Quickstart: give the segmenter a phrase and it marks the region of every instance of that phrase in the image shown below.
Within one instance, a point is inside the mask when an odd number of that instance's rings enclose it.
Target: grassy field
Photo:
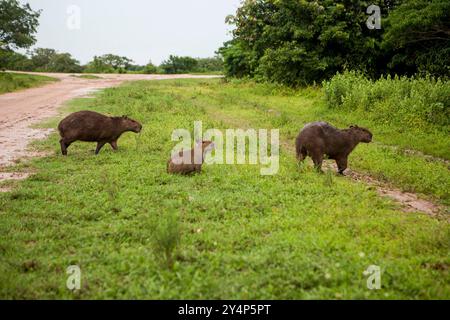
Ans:
[[[16,170],[37,172],[32,177],[15,185],[14,191],[0,195],[0,298],[52,298],[249,299],[449,299],[450,229],[448,222],[419,213],[405,213],[393,202],[377,195],[373,187],[330,172],[321,175],[314,171],[310,162],[300,166],[296,162],[292,146],[296,135],[305,122],[322,119],[339,126],[355,123],[368,126],[374,133],[375,143],[359,146],[350,159],[350,167],[365,172],[405,190],[416,191],[443,204],[449,205],[450,173],[444,162],[408,153],[404,149],[412,145],[420,152],[425,141],[449,146],[449,138],[441,135],[439,141],[422,133],[411,135],[388,125],[379,126],[368,119],[328,110],[324,105],[322,92],[316,88],[294,91],[267,85],[239,82],[227,83],[215,80],[139,81],[104,90],[94,98],[79,99],[72,102],[64,112],[86,109],[117,115],[126,114],[142,122],[145,127],[140,135],[125,134],[119,142],[118,153],[106,146],[98,157],[93,156],[94,144],[74,143],[67,158],[60,156],[57,134],[34,146],[41,150],[50,151],[50,156],[17,165]],[[167,175],[166,162],[175,143],[170,140],[172,131],[177,128],[192,129],[195,120],[202,120],[205,128],[279,128],[282,142],[279,173],[274,176],[261,176],[257,165],[223,165],[205,166],[202,174],[188,177]],[[82,289],[72,294],[66,287],[66,267],[77,264],[82,270]],[[382,269],[382,290],[367,290],[365,271],[372,264]],[[60,117],[43,125],[54,128]],[[402,147],[393,149],[391,137]]]
[[[0,72],[0,95],[7,92],[11,92],[23,89],[34,87],[43,85],[53,81],[57,81],[57,79],[45,76],[24,74],[9,73],[5,72]]]

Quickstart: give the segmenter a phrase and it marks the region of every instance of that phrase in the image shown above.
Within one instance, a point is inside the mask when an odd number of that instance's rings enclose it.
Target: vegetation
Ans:
[[[360,70],[373,79],[385,74],[412,75],[416,73],[430,73],[435,76],[449,77],[450,73],[449,60],[450,27],[449,20],[450,4],[447,0],[369,1],[356,0],[352,1],[319,0],[309,1],[285,0],[258,0],[245,1],[234,16],[230,16],[227,21],[235,27],[232,40],[224,45],[219,51],[224,58],[226,75],[234,77],[252,77],[261,80],[279,83],[291,86],[302,86],[319,82],[345,70]],[[366,11],[370,4],[378,5],[381,10],[382,29],[369,29],[366,25],[369,16]]]
[[[389,77],[380,79],[374,82],[357,73],[336,74],[330,81],[324,83],[324,88],[327,106],[332,109],[338,109],[342,112],[353,114],[357,113],[359,118],[364,119],[372,125],[390,125],[398,131],[406,131],[412,136],[424,131],[438,140],[431,144],[423,140],[423,145],[418,148],[426,153],[450,159],[450,146],[447,138],[450,133],[450,85],[448,81],[437,80],[432,78],[420,78],[416,79],[403,77],[393,79]],[[413,150],[419,146],[412,146]],[[442,142],[437,146],[438,141]]]
[[[0,72],[0,94],[11,92],[19,90],[38,86],[46,84],[53,81],[56,81],[57,79],[49,77],[37,75],[20,74],[12,73]]]
[[[161,82],[140,81],[105,90],[93,99],[80,99],[73,102],[65,112],[85,109],[114,114],[126,114],[143,122],[144,130],[139,136],[127,134],[121,138],[118,152],[106,149],[97,157],[93,156],[93,144],[74,143],[70,157],[60,157],[57,134],[34,146],[40,150],[50,151],[52,155],[17,165],[13,170],[37,172],[31,178],[17,184],[13,192],[0,194],[0,298],[70,298],[269,299],[323,298],[338,299],[449,299],[448,268],[450,264],[448,239],[450,228],[448,222],[419,213],[406,213],[389,200],[379,197],[373,187],[330,173],[317,175],[310,162],[298,167],[293,148],[295,135],[305,122],[320,119],[327,120],[339,126],[370,121],[365,115],[338,107],[329,109],[321,89],[292,90],[273,85],[239,81],[207,80],[172,80]],[[171,131],[177,128],[192,128],[194,120],[202,120],[205,128],[280,128],[282,144],[279,174],[269,177],[259,176],[259,165],[223,165],[205,166],[202,174],[190,177],[167,175],[166,162],[175,143],[170,141]],[[378,176],[405,190],[415,190],[449,203],[449,169],[439,161],[429,161],[423,155],[406,153],[384,145],[393,135],[405,145],[410,143],[424,148],[421,141],[430,134],[419,127],[413,136],[397,127],[374,121],[371,127],[376,143],[359,146],[350,159],[350,167]],[[66,287],[68,265],[79,265],[82,271],[81,290],[72,294]],[[382,290],[367,290],[365,271],[372,264],[382,268]],[[430,136],[429,144],[437,148],[440,142]],[[58,118],[45,126],[56,127]]]
[[[16,0],[4,0],[0,2],[0,71],[5,69],[6,57],[10,56],[14,49],[23,48],[28,48],[35,43],[36,40],[34,36],[38,23],[40,12],[36,12],[32,10],[29,4],[22,5]]]

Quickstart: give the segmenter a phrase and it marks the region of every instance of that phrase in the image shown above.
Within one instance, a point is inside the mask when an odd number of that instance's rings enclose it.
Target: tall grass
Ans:
[[[326,102],[329,108],[361,113],[368,117],[381,123],[397,124],[403,127],[437,130],[450,130],[450,82],[428,77],[422,78],[392,77],[381,78],[374,82],[355,72],[346,72],[335,76],[329,81],[323,83]]]

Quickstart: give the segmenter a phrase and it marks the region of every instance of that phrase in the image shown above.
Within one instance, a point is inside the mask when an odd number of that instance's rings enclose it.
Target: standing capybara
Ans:
[[[372,141],[372,133],[367,129],[356,126],[352,126],[348,129],[341,130],[336,128],[325,122],[314,122],[306,125],[299,134],[296,140],[296,152],[298,161],[303,161],[309,155],[313,160],[315,166],[320,172],[324,156],[325,154],[331,159],[335,160],[337,164],[339,173],[342,175],[347,168],[348,156],[360,142],[369,143]]]
[[[180,174],[185,175],[193,173],[199,173],[201,172],[205,157],[207,152],[214,150],[214,143],[211,141],[202,141],[197,143],[196,147],[193,149],[185,151],[183,150],[179,152],[170,159],[167,164],[167,172],[171,174]],[[200,148],[196,160],[195,148]]]
[[[141,132],[142,126],[140,123],[125,116],[119,117],[109,117],[96,112],[88,111],[79,111],[68,116],[59,123],[58,128],[61,137],[60,142],[62,154],[67,156],[67,149],[70,145],[72,143],[76,141],[93,142],[97,142],[97,146],[95,154],[98,154],[103,146],[108,142],[114,150],[118,150],[117,141],[123,133],[129,131],[137,133]]]

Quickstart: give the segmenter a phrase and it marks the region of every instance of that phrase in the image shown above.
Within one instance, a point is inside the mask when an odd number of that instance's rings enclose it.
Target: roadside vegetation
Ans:
[[[372,186],[329,172],[322,175],[315,172],[311,163],[297,164],[293,148],[295,136],[306,122],[319,119],[327,120],[338,126],[347,126],[347,110],[327,106],[324,92],[318,88],[294,90],[274,85],[216,79],[212,80],[140,81],[105,90],[95,97],[75,100],[63,111],[92,110],[110,114],[125,114],[142,122],[144,129],[140,135],[125,134],[119,142],[118,153],[106,148],[97,157],[93,155],[94,144],[74,143],[67,158],[60,155],[57,133],[33,146],[39,150],[50,152],[50,156],[18,164],[13,170],[35,172],[29,179],[15,183],[14,192],[0,194],[0,283],[0,298],[73,298],[220,299],[364,299],[450,299],[450,288],[448,283],[450,226],[445,219],[434,218],[422,213],[404,213],[396,203],[379,196]],[[259,166],[243,165],[223,165],[205,166],[203,174],[187,177],[166,174],[166,163],[175,142],[170,141],[172,130],[179,128],[192,129],[196,120],[202,120],[204,128],[279,128],[282,142],[279,174],[268,177],[259,176]],[[405,190],[415,190],[448,205],[449,169],[442,163],[386,147],[383,140],[393,133],[402,143],[421,146],[420,140],[429,134],[420,128],[411,136],[393,126],[373,123],[369,124],[376,143],[360,146],[350,157],[350,167],[377,176]],[[78,264],[82,271],[82,289],[75,294],[66,289],[66,267]],[[382,271],[382,290],[367,290],[364,271],[371,265],[379,265]],[[372,120],[356,112],[351,120],[358,123]],[[55,128],[61,116],[43,126]],[[430,144],[443,142],[430,140]]]
[[[24,74],[10,73],[4,72],[0,72],[0,94],[6,93],[28,88],[39,86],[50,83],[50,82],[57,81],[57,79],[45,76]]]

